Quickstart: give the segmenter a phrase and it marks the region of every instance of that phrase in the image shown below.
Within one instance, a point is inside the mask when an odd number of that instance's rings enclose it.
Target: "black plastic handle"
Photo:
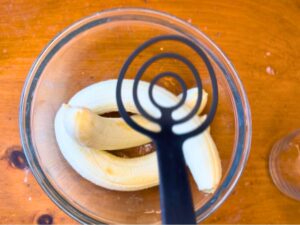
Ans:
[[[178,143],[178,140],[167,139],[161,139],[156,143],[159,169],[160,173],[159,175],[160,183],[160,201],[162,213],[162,224],[196,224],[193,202],[188,179],[185,166],[185,162],[182,149],[182,143]]]

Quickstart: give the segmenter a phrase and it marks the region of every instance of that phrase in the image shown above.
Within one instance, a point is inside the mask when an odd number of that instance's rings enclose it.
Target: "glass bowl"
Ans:
[[[248,101],[240,80],[234,68],[221,50],[199,30],[188,23],[168,14],[147,9],[133,8],[123,8],[104,11],[85,18],[73,24],[58,35],[46,46],[33,65],[26,80],[21,98],[19,123],[22,142],[29,165],[37,181],[50,198],[66,213],[81,223],[104,223],[141,224],[160,223],[160,217],[159,192],[157,187],[135,192],[123,192],[107,190],[91,183],[78,175],[64,159],[57,145],[54,132],[54,117],[61,104],[66,102],[79,90],[93,83],[113,78],[117,78],[122,65],[131,52],[145,41],[155,36],[166,34],[177,34],[188,38],[201,47],[208,56],[214,68],[218,80],[219,94],[219,102],[217,112],[211,127],[211,132],[219,151],[222,164],[222,180],[216,191],[212,194],[205,194],[197,190],[194,180],[190,179],[197,220],[199,222],[208,216],[220,206],[228,196],[236,184],[245,166],[250,149],[251,135],[251,119]],[[147,58],[156,53],[174,48],[174,43],[166,43],[162,42],[143,53],[129,71],[131,78],[139,64]],[[157,72],[169,69],[177,69],[181,75],[188,73],[183,66],[179,66],[169,61],[152,68]],[[211,97],[211,91],[208,74],[201,62],[194,64],[199,69],[204,87]],[[195,58],[195,53],[183,46],[175,49],[191,58]],[[167,80],[163,85],[176,92],[177,88],[172,82]],[[188,87],[195,85],[193,81],[185,76]],[[145,74],[145,80],[149,80],[152,74]]]

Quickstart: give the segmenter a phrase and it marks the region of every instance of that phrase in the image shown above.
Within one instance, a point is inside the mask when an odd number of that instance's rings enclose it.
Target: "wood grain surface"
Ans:
[[[41,189],[30,172],[24,168],[24,161],[18,151],[22,151],[19,135],[18,124],[18,106],[23,83],[33,62],[45,45],[59,32],[67,26],[81,18],[104,9],[127,6],[152,8],[173,14],[197,26],[216,42],[232,61],[239,74],[247,92],[251,107],[253,122],[253,136],[251,154],[245,171],[236,188],[226,202],[204,222],[213,223],[300,223],[300,203],[285,196],[273,185],[268,169],[268,157],[272,146],[276,140],[293,130],[300,127],[300,107],[299,103],[300,91],[300,68],[299,64],[300,54],[300,0],[258,0],[254,1],[248,0],[226,0],[222,1],[200,0],[94,0],[47,0],[43,1],[35,0],[0,0],[0,7],[0,160],[0,223],[7,224],[41,223],[70,224],[77,223],[57,208]]]

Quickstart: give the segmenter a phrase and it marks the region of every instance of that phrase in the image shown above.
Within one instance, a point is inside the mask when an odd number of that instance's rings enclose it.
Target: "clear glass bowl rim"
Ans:
[[[35,150],[32,143],[31,130],[31,105],[36,85],[41,74],[37,73],[41,63],[49,55],[49,51],[56,46],[58,41],[67,33],[78,30],[80,26],[92,21],[102,15],[113,13],[130,13],[139,15],[144,13],[148,16],[157,16],[175,21],[186,27],[204,38],[214,49],[220,56],[225,63],[227,68],[223,65],[215,55],[208,49],[206,49],[210,55],[220,67],[222,71],[229,75],[230,83],[234,97],[238,98],[240,102],[236,115],[239,132],[235,146],[235,154],[232,160],[231,165],[227,172],[226,177],[211,199],[196,211],[197,221],[198,223],[207,217],[217,209],[227,198],[233,190],[243,171],[247,161],[250,152],[252,132],[252,124],[250,108],[248,100],[242,84],[236,71],[231,63],[222,51],[203,33],[199,29],[184,21],[168,13],[145,8],[127,8],[114,8],[102,11],[83,18],[72,24],[54,37],[46,46],[39,55],[33,64],[27,76],[22,92],[19,109],[19,127],[21,140],[25,155],[31,170],[36,180],[52,201],[61,209],[71,217],[80,223],[97,224],[105,224],[101,221],[99,221],[85,214],[71,204],[59,194],[48,180],[35,155]],[[232,75],[228,72],[229,69]]]

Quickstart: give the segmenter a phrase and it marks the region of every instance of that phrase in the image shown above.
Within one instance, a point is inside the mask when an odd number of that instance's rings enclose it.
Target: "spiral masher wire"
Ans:
[[[218,102],[218,87],[215,73],[209,59],[205,53],[196,43],[189,39],[178,35],[164,35],[155,37],[145,42],[136,49],[127,59],[122,67],[118,78],[116,98],[119,111],[121,116],[127,123],[130,126],[137,131],[151,138],[155,144],[157,148],[160,184],[160,192],[162,216],[162,222],[165,224],[195,224],[196,222],[192,198],[189,183],[185,169],[185,163],[182,148],[184,141],[203,132],[211,123],[215,115]],[[174,52],[166,52],[155,55],[146,61],[139,69],[134,79],[133,90],[133,97],[135,105],[141,115],[148,120],[157,124],[161,127],[160,131],[152,131],[141,126],[134,121],[127,112],[122,100],[122,83],[130,66],[135,58],[144,50],[154,44],[161,41],[175,41],[180,42],[188,46],[197,53],[204,63],[208,71],[210,77],[212,88],[212,104],[205,120],[199,126],[192,130],[181,134],[176,134],[171,130],[174,125],[185,123],[195,116],[201,104],[202,98],[202,82],[199,73],[197,69],[190,60],[183,56]],[[185,117],[176,120],[172,117],[172,113],[184,105],[187,97],[187,86],[182,78],[176,73],[169,71],[160,73],[154,77],[150,83],[149,90],[149,98],[153,105],[161,111],[161,117],[157,118],[147,112],[143,107],[138,97],[138,87],[142,76],[150,65],[162,59],[175,59],[185,64],[191,71],[196,82],[198,95],[195,105]],[[153,90],[158,81],[165,77],[171,77],[179,83],[183,92],[182,97],[177,104],[169,107],[163,106],[156,101],[153,95]]]

